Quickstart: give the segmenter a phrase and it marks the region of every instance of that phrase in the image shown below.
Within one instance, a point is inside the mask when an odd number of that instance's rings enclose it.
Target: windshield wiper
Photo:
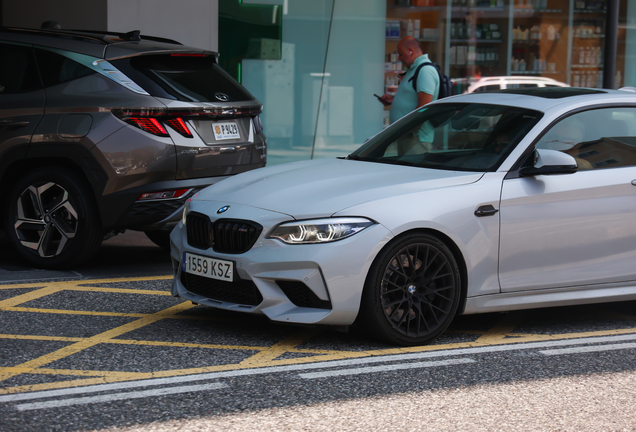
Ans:
[[[356,155],[351,154],[347,156],[346,159],[351,160],[355,160],[364,161],[369,159],[363,158],[362,158]]]

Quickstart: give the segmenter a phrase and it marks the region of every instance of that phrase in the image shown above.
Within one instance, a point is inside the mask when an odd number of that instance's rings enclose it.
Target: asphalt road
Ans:
[[[75,431],[108,429],[136,431],[245,430],[525,430],[636,430],[636,302],[630,302],[458,317],[447,332],[428,347],[399,348],[380,343],[359,328],[343,333],[327,328],[275,324],[263,318],[198,306],[169,295],[171,269],[166,253],[135,232],[107,241],[97,257],[85,266],[63,274],[29,270],[7,253],[0,261],[0,375],[0,431]]]
[[[17,256],[12,246],[5,241],[0,241],[0,283],[41,280],[93,278],[163,275],[170,274],[171,270],[170,260],[168,252],[154,245],[142,232],[126,231],[126,232],[104,241],[96,254],[90,261],[78,268],[68,271],[58,271],[33,269]]]

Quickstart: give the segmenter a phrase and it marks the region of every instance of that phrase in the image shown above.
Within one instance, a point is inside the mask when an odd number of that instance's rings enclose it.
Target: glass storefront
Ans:
[[[598,88],[604,85],[604,73],[611,69],[615,87],[636,86],[636,0],[620,0],[616,63],[609,68],[604,64],[608,26],[608,0],[242,0],[242,4],[265,4],[280,7],[267,13],[273,21],[282,20],[281,40],[253,42],[261,49],[271,42],[280,51],[275,58],[243,58],[240,67],[241,82],[265,105],[262,117],[269,144],[268,165],[306,159],[347,155],[384,127],[389,113],[372,95],[395,91],[402,67],[397,57],[397,44],[402,37],[410,35],[418,39],[423,50],[453,80],[455,92],[486,91],[504,86],[512,87],[563,85]],[[481,86],[470,85],[481,81]]]
[[[423,49],[445,72],[454,81],[456,93],[466,92],[472,83],[484,77],[546,77],[572,86],[599,88],[603,86],[603,64],[605,44],[607,2],[602,0],[387,0],[386,51],[386,65],[385,82],[388,89],[394,81],[400,65],[396,64],[396,47],[400,38],[408,35],[416,37]],[[615,79],[617,87],[622,85],[623,55],[619,52]],[[516,86],[533,85],[532,80],[516,82]],[[500,87],[497,83],[487,87],[479,87],[481,91]],[[622,9],[626,12],[628,2],[623,2]],[[625,43],[618,47],[625,53]]]
[[[262,118],[268,142],[268,165],[313,158],[345,156],[361,145],[365,139],[382,129],[382,107],[372,94],[382,92],[383,55],[384,51],[384,27],[386,8],[384,0],[251,0],[243,0],[243,4],[263,4],[278,5],[282,10],[282,47],[280,60],[256,59],[243,59],[241,81],[264,106]]]

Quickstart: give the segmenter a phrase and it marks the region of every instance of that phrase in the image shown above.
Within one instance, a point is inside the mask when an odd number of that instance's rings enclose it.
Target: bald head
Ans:
[[[420,47],[418,42],[413,36],[408,36],[403,38],[399,41],[397,49],[399,58],[403,63],[406,67],[410,67],[418,57],[419,57],[423,54]]]

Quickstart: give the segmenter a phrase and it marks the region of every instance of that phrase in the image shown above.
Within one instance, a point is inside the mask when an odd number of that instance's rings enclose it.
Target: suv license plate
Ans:
[[[240,137],[239,131],[236,122],[229,122],[225,123],[216,123],[212,124],[212,128],[215,136],[215,140],[239,139]]]
[[[196,255],[185,252],[183,254],[183,266],[182,270],[188,273],[228,282],[233,282],[233,262]]]

